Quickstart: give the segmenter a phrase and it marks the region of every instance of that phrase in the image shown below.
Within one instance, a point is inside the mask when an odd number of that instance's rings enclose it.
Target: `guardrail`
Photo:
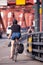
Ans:
[[[42,61],[43,61],[43,32],[32,32],[34,33],[29,33],[28,36],[28,43],[29,45],[28,46],[29,52],[33,53],[32,54],[32,58]]]

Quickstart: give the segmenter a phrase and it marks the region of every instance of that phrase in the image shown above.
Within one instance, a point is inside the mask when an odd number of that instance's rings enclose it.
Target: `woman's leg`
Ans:
[[[16,41],[12,40],[11,41],[11,56],[9,57],[13,58],[14,56],[14,42]]]

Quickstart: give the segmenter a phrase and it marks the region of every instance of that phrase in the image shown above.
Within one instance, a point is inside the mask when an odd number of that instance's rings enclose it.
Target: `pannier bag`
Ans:
[[[18,49],[18,53],[21,54],[23,53],[24,49],[24,45],[20,43]]]

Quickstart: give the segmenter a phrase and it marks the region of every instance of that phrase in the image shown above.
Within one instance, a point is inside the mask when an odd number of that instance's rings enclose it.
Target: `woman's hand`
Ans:
[[[10,39],[9,35],[7,38]]]

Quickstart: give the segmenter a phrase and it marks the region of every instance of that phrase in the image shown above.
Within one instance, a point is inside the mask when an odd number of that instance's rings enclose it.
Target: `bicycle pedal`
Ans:
[[[17,62],[17,60],[13,60],[16,62]]]

